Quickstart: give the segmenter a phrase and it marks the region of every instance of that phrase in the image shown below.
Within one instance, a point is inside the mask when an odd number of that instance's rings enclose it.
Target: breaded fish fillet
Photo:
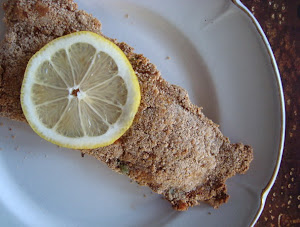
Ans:
[[[163,195],[172,205],[175,210],[186,210],[190,206],[198,205],[200,201],[204,201],[216,207],[227,201],[228,197],[226,191],[225,180],[237,173],[246,173],[253,158],[253,152],[251,147],[243,144],[232,144],[220,131],[217,125],[204,116],[200,108],[191,103],[187,93],[184,89],[166,82],[152,63],[142,55],[134,53],[132,48],[125,43],[110,39],[119,46],[129,59],[135,71],[139,81],[142,95],[141,104],[132,126],[118,141],[108,147],[81,151],[91,155],[104,162],[115,171],[125,174],[141,185],[149,186],[155,192]],[[8,29],[0,48],[0,115],[15,120],[25,121],[20,104],[20,90],[26,65],[31,56],[47,43],[56,38],[76,31],[87,30],[103,35],[100,30],[102,25],[98,20],[85,12],[77,9],[77,5],[71,0],[11,0],[4,3],[5,16],[4,20]]]

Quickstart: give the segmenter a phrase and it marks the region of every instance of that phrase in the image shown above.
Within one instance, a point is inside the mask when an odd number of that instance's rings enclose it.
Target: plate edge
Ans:
[[[262,190],[261,197],[261,201],[260,206],[257,212],[250,225],[252,227],[254,226],[261,214],[265,205],[266,199],[271,189],[274,184],[279,171],[280,165],[281,163],[284,146],[286,121],[284,95],[283,90],[280,73],[270,44],[262,28],[257,20],[254,16],[243,3],[239,0],[232,0],[233,3],[250,18],[252,22],[255,26],[264,43],[271,61],[274,72],[275,72],[276,78],[275,78],[277,83],[280,101],[281,119],[280,141],[277,159],[276,165],[272,175],[266,187]]]

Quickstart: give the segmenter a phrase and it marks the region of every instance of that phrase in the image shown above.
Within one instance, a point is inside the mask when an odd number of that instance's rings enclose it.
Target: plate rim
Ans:
[[[280,108],[280,115],[281,113],[280,120],[281,120],[280,139],[277,158],[276,165],[273,172],[271,177],[265,188],[262,190],[261,194],[260,205],[250,225],[252,227],[256,224],[264,208],[266,201],[268,195],[275,182],[277,176],[279,171],[283,153],[285,137],[286,119],[285,105],[284,96],[281,78],[277,63],[271,46],[261,26],[258,21],[255,17],[245,5],[239,0],[230,0],[249,18],[250,18],[262,40],[269,56],[275,76],[277,86],[277,90],[279,94]]]

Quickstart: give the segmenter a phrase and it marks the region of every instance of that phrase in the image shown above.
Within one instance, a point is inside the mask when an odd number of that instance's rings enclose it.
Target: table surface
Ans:
[[[285,98],[286,112],[286,135],[284,151],[280,169],[274,185],[268,196],[265,207],[255,227],[266,226],[300,226],[300,182],[299,178],[300,174],[300,122],[299,118],[300,114],[300,0],[241,0],[254,15],[258,20],[270,42],[280,71]]]

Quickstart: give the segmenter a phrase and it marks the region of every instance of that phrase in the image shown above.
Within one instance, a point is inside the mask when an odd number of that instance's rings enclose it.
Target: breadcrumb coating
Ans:
[[[216,207],[228,200],[225,181],[237,173],[246,173],[253,158],[253,151],[250,146],[241,144],[231,144],[228,138],[223,135],[216,124],[203,115],[201,108],[192,104],[186,91],[180,87],[170,84],[162,78],[156,67],[143,55],[134,53],[134,49],[125,43],[110,38],[124,52],[131,63],[139,81],[142,97],[139,109],[132,126],[118,141],[107,147],[82,151],[104,162],[111,168],[116,171],[127,175],[139,184],[148,186],[155,192],[163,195],[172,205],[175,210],[185,210],[204,201]],[[101,32],[101,23],[91,15],[77,8],[77,4],[70,0],[11,0],[4,3],[5,16],[4,21],[7,27],[5,37],[0,46],[0,116],[7,117],[14,120],[26,121],[20,105],[20,90],[26,65],[31,56],[47,43],[56,38],[73,32],[86,30],[94,32],[104,36]]]

